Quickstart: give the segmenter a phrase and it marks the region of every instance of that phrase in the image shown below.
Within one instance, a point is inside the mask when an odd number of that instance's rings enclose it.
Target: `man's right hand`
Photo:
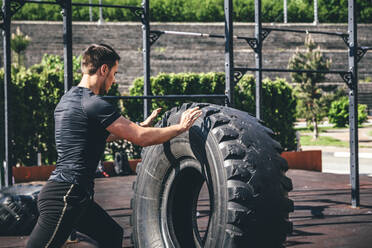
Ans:
[[[182,114],[179,124],[181,128],[181,131],[184,132],[190,129],[190,128],[198,118],[202,115],[202,111],[198,108],[200,107],[193,107],[195,108],[188,109],[184,112]]]

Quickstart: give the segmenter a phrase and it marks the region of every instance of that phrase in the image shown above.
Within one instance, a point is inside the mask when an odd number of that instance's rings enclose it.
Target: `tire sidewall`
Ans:
[[[226,177],[223,165],[223,159],[218,144],[212,135],[209,134],[208,124],[205,123],[209,118],[197,120],[190,130],[174,138],[170,141],[164,144],[151,147],[145,154],[142,164],[146,164],[146,168],[140,169],[137,178],[137,185],[135,198],[136,206],[134,210],[134,216],[141,216],[141,219],[136,219],[134,226],[141,226],[141,240],[137,240],[137,247],[155,247],[154,243],[163,247],[180,247],[180,245],[174,242],[171,225],[167,213],[169,195],[174,184],[174,180],[184,171],[188,169],[193,169],[204,175],[207,179],[211,192],[209,192],[210,196],[211,204],[210,208],[213,213],[210,217],[210,222],[205,247],[217,247],[223,243],[225,231],[227,200],[226,183]],[[170,123],[176,121],[170,119]]]

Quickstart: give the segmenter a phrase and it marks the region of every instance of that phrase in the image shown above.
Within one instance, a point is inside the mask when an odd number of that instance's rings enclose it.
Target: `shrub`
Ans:
[[[349,121],[349,101],[348,97],[344,96],[338,100],[333,102],[329,111],[328,115],[329,121],[337,127],[346,127]],[[360,125],[367,120],[368,116],[367,115],[367,106],[363,104],[358,104],[358,125]]]
[[[263,81],[263,122],[275,132],[276,138],[286,150],[291,150],[295,148],[295,133],[293,126],[295,119],[295,112],[296,100],[292,92],[292,88],[286,83],[284,79],[278,79],[274,81],[267,79]],[[223,94],[225,90],[225,78],[224,73],[209,73],[205,74],[187,73],[179,74],[161,74],[151,78],[152,95],[189,94]],[[254,77],[251,75],[247,75],[239,82],[235,88],[235,107],[247,112],[254,113],[255,109],[254,95],[255,89]],[[127,100],[123,102],[124,108],[123,114],[132,120],[137,121],[143,120],[143,105],[142,100]],[[162,107],[165,111],[175,106],[178,106],[185,102],[195,101],[200,102],[207,102],[223,104],[223,99],[210,100],[194,99],[189,101],[185,100],[170,101],[162,100],[152,101],[152,109]],[[143,79],[139,78],[134,81],[133,87],[129,90],[131,95],[143,95]],[[136,153],[138,155],[140,151],[137,146]]]
[[[9,162],[12,164],[19,163],[27,165],[32,165],[36,164],[36,157],[38,152],[42,153],[43,164],[55,162],[56,158],[56,154],[54,142],[54,121],[53,117],[54,109],[58,101],[63,94],[63,79],[64,75],[63,66],[63,61],[57,56],[45,55],[42,60],[41,64],[34,65],[28,69],[21,67],[12,67],[12,83],[8,86],[9,126],[9,146],[10,155]],[[3,70],[0,75],[1,91],[3,95]],[[75,57],[74,70],[78,64]],[[77,74],[75,74],[74,83],[78,80]],[[2,119],[0,128],[3,129],[4,124]],[[3,107],[3,100],[1,104]]]

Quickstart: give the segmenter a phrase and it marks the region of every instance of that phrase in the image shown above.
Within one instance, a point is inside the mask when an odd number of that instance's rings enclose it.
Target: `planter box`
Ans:
[[[13,167],[12,170],[15,183],[27,182],[34,181],[46,181],[49,177],[51,173],[55,168],[54,164],[49,166],[38,166],[18,167]]]
[[[136,173],[136,170],[137,164],[141,162],[141,159],[131,159],[133,160],[129,160],[129,164],[131,169],[132,169],[133,173]]]
[[[17,167],[13,167],[12,170],[15,183],[29,182],[34,181],[45,181],[49,178],[52,171],[56,168],[55,165],[50,165],[48,166],[37,166]],[[103,164],[105,172],[110,176],[114,176],[115,174],[113,165],[113,161],[105,161]],[[140,159],[132,159],[134,160],[129,160],[129,164],[132,171],[135,173],[137,164],[142,160]]]
[[[299,169],[304,170],[317,171],[321,172],[322,170],[322,155],[321,150],[311,150],[307,151],[302,151],[284,152],[280,155],[287,160],[289,168],[292,169]]]

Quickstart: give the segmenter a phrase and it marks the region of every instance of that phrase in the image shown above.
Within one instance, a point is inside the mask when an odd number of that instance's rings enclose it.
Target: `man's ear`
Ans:
[[[108,64],[103,64],[103,66],[102,64],[100,68],[99,71],[100,69],[100,73],[103,77],[109,70],[109,69],[107,65]]]

